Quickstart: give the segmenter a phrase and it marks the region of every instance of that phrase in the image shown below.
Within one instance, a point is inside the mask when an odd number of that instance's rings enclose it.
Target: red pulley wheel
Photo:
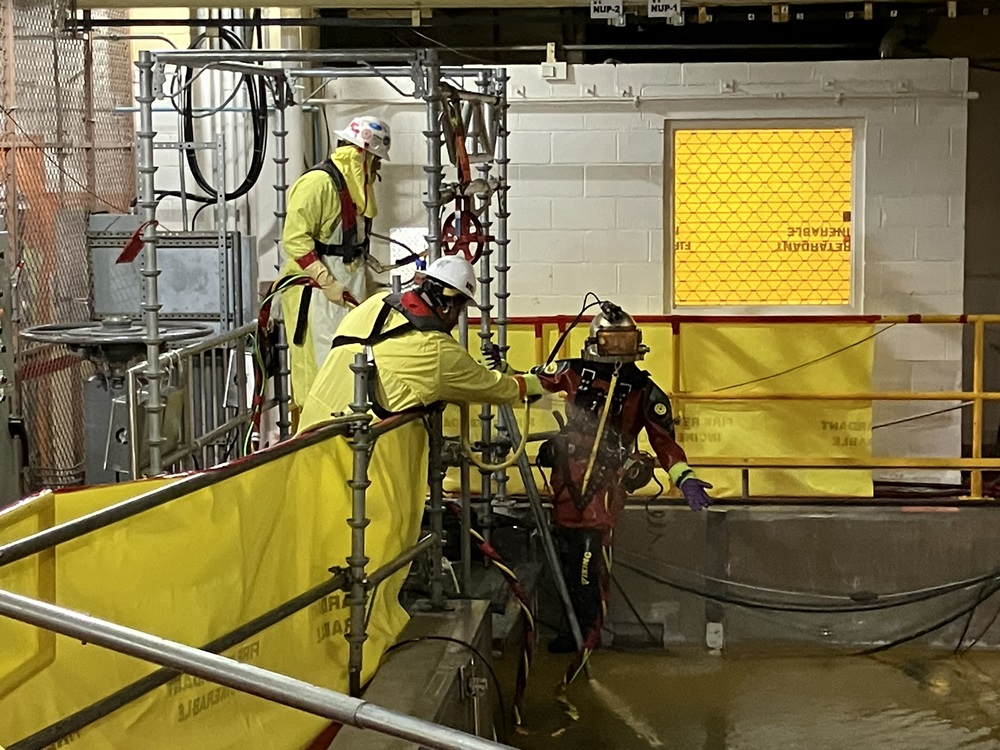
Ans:
[[[456,255],[461,254],[471,263],[478,261],[489,239],[477,217],[470,211],[462,210],[450,215],[443,226],[441,238],[442,252],[446,255]]]

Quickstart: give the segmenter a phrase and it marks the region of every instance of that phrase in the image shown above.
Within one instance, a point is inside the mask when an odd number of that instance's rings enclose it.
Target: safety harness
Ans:
[[[387,340],[399,337],[411,331],[438,332],[447,333],[446,325],[435,315],[421,315],[407,308],[403,301],[403,294],[391,294],[384,298],[382,306],[368,335],[364,337],[340,335],[333,339],[331,350],[348,345],[359,345],[363,347],[371,369],[368,381],[368,397],[372,412],[380,419],[385,419],[400,413],[390,411],[380,404],[377,397],[377,389],[378,373],[374,355],[374,347]],[[391,314],[394,310],[406,317],[406,322],[387,330],[383,330]]]
[[[358,210],[342,173],[329,157],[308,171],[322,171],[330,177],[339,196],[341,211],[342,243],[323,243],[318,240],[314,241],[314,250],[319,257],[335,256],[343,258],[346,265],[369,252],[372,219],[365,217],[364,236],[359,242],[358,233]]]
[[[346,265],[352,263],[360,257],[367,255],[370,249],[370,239],[372,220],[366,217],[364,224],[364,237],[359,242],[358,233],[358,210],[342,173],[329,157],[308,171],[321,171],[328,175],[339,195],[341,219],[342,243],[324,243],[314,239],[314,251],[297,260],[300,267],[305,268],[322,257],[340,257]],[[293,338],[293,343],[298,346],[304,345],[307,330],[309,310],[313,288],[308,286],[303,289],[298,310]]]

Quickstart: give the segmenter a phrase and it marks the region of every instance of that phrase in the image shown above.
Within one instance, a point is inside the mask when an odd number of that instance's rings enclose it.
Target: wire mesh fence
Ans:
[[[114,110],[132,104],[129,43],[107,34],[70,34],[60,29],[60,9],[48,0],[0,0],[0,211],[10,233],[12,248],[6,269],[16,285],[15,328],[91,319],[91,267],[85,242],[90,212],[126,212],[135,194],[132,117]],[[84,474],[82,383],[91,373],[88,365],[61,347],[20,345],[17,355],[21,409],[27,425],[30,489],[82,483]],[[124,18],[127,11],[94,12],[108,20]]]

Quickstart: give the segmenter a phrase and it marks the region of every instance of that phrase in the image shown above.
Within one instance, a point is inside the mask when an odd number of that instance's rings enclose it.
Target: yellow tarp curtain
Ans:
[[[874,345],[871,324],[781,323],[688,323],[679,327],[680,390],[689,392],[762,393],[797,392],[817,394],[870,391]],[[673,397],[678,439],[699,475],[713,483],[715,497],[740,497],[741,472],[731,469],[698,469],[699,462],[721,457],[763,457],[865,458],[871,455],[871,403],[835,401],[733,401],[689,402]],[[850,470],[751,470],[750,489],[755,496],[872,496],[871,471]],[[668,394],[673,387],[674,340],[670,323],[642,323],[643,338],[651,350],[641,365]],[[555,325],[545,324],[540,341],[533,326],[513,326],[509,334],[510,364],[524,371],[546,356],[560,335]],[[564,410],[562,398],[549,396],[531,407],[532,433],[559,429],[552,412]],[[560,356],[578,357],[587,334],[586,322],[570,332]],[[456,435],[460,425],[458,408],[450,407],[445,416],[446,433]],[[472,442],[481,439],[480,407],[471,408]],[[516,468],[507,472],[509,493],[518,494],[524,490]],[[446,489],[453,492],[459,489],[457,469],[449,473]],[[637,494],[647,498],[658,491],[652,483]],[[536,484],[545,491],[544,476],[535,468]],[[666,472],[656,474],[669,491]],[[472,483],[474,493],[480,489],[477,471]],[[529,444],[529,456],[534,457],[538,443]],[[472,350],[478,349],[478,338],[470,336]],[[650,451],[644,436],[639,448]]]
[[[201,646],[328,579],[331,566],[345,566],[350,550],[350,448],[344,438],[332,438],[61,546],[54,551],[0,569],[0,587],[191,645]],[[299,748],[307,746],[325,726],[326,721],[184,675],[71,737],[67,746],[89,750],[155,749]],[[0,618],[0,743],[10,745],[155,670],[153,665]],[[426,442],[422,426],[415,422],[380,437],[373,452],[368,507],[367,551],[372,571],[416,542],[426,491]],[[347,596],[334,594],[228,651],[230,657],[340,691],[347,690]],[[40,496],[0,514],[0,542],[6,542],[155,488],[162,482],[140,482]],[[369,679],[385,649],[395,640],[408,618],[396,599],[405,574],[400,572],[377,588],[365,652],[365,679]]]

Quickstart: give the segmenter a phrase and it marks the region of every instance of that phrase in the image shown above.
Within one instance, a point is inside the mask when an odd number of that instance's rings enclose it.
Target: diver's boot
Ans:
[[[563,654],[574,653],[578,650],[576,644],[575,640],[571,634],[562,634],[549,641],[547,647],[549,652],[555,654]]]

